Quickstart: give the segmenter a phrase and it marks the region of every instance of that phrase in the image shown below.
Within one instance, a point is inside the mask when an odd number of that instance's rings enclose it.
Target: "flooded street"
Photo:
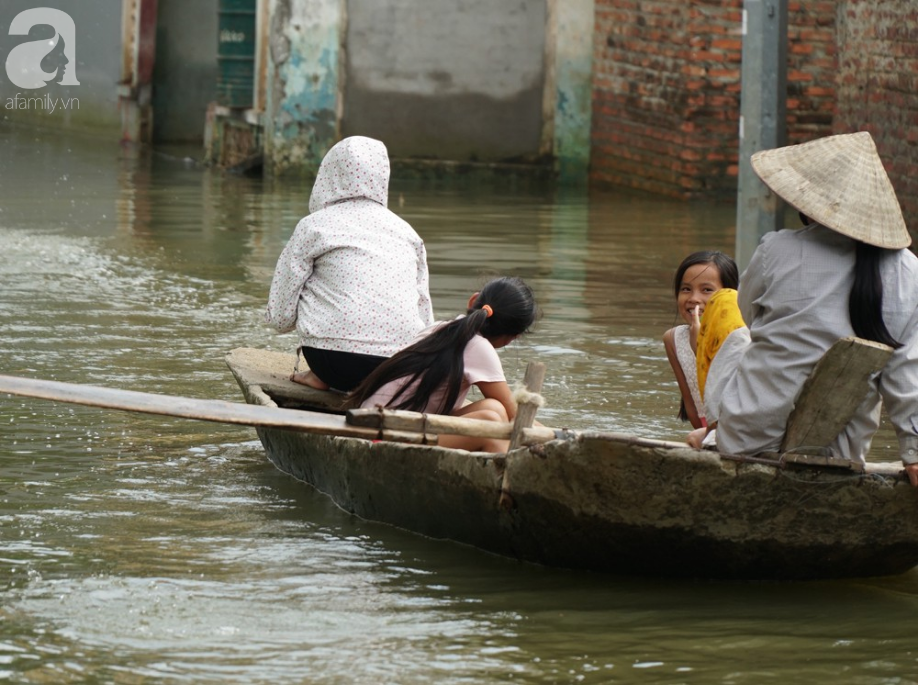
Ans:
[[[355,518],[269,465],[252,429],[0,396],[0,681],[23,683],[475,683],[512,681],[530,683],[918,683],[918,651],[911,636],[918,612],[918,571],[894,578],[824,583],[727,583],[648,580],[569,572],[526,565]],[[295,336],[274,334],[261,320],[271,277],[280,250],[307,209],[310,183],[224,175],[172,154],[139,154],[110,142],[0,124],[0,373],[191,397],[242,401],[222,356],[239,345],[293,352]],[[533,286],[543,314],[531,333],[500,352],[509,380],[518,380],[530,359],[548,365],[540,420],[547,425],[623,431],[654,438],[681,439],[687,428],[675,418],[679,396],[660,339],[676,318],[670,278],[682,257],[699,248],[733,252],[733,205],[693,205],[623,192],[581,192],[530,187],[518,180],[421,182],[393,179],[389,206],[412,224],[427,244],[436,317],[455,316],[489,274],[520,275]],[[873,459],[896,459],[888,429],[876,441]]]

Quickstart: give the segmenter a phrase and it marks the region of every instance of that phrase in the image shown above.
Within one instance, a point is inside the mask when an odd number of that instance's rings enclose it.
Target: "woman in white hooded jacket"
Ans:
[[[351,390],[380,363],[413,341],[419,331],[434,323],[424,242],[408,223],[386,208],[390,170],[387,150],[382,142],[357,135],[340,141],[325,155],[317,174],[309,204],[310,214],[300,221],[280,257],[273,276],[265,320],[280,332],[299,331],[299,347],[311,370],[293,375],[292,380],[321,389]]]

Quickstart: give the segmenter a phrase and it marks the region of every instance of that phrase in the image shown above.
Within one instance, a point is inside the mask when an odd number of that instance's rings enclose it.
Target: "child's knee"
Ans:
[[[489,398],[485,398],[480,402],[479,410],[485,412],[489,412],[495,415],[495,418],[489,420],[502,421],[504,422],[508,421],[508,415],[505,406],[500,401]]]
[[[488,409],[484,409],[477,412],[476,418],[483,420],[497,422],[506,422],[506,416],[505,413],[503,418],[499,412]]]

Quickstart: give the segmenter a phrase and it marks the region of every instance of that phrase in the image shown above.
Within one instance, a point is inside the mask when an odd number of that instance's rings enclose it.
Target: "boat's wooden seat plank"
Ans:
[[[301,405],[320,410],[339,411],[345,395],[332,391],[322,391],[291,381],[290,377],[294,371],[295,357],[291,354],[251,348],[236,348],[226,355],[226,360],[231,369],[237,368],[245,370],[247,382],[260,387],[270,397],[283,397],[285,406]]]
[[[408,432],[425,432],[433,434],[446,434],[472,436],[499,439],[510,439],[513,428],[513,424],[444,415],[378,408],[358,408],[348,410],[346,417],[347,423],[352,426]],[[532,444],[557,438],[559,433],[550,427],[525,427],[521,432],[521,444]]]
[[[855,337],[846,337],[838,341],[824,354],[803,386],[788,421],[781,452],[802,451],[817,451],[830,445],[849,422],[867,395],[869,379],[884,367],[893,350],[889,346]]]

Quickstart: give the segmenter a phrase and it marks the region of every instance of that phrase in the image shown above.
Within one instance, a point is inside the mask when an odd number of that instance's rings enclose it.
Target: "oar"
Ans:
[[[0,392],[41,399],[111,409],[249,426],[280,428],[330,435],[347,435],[372,438],[378,437],[378,431],[348,426],[342,416],[315,412],[261,406],[215,400],[207,400],[37,379],[0,375]]]
[[[345,416],[316,412],[150,393],[46,380],[0,375],[0,393],[102,408],[256,427],[275,428],[320,434],[415,443],[436,444],[436,434],[448,434],[506,438],[510,437],[512,425],[458,417],[417,414],[413,412],[362,410],[354,410],[350,412],[355,423],[348,423]],[[684,448],[685,444],[614,433],[589,432],[581,434],[639,446],[663,448]],[[563,431],[542,427],[523,429],[523,444],[539,443],[558,437],[572,438],[579,434],[575,431]]]
[[[496,431],[501,434],[501,428],[493,422],[453,417],[451,422],[428,425],[422,430],[402,430],[385,427],[370,428],[347,423],[344,416],[303,410],[297,410],[212,400],[199,399],[4,375],[0,375],[0,392],[41,399],[111,409],[257,427],[267,427],[322,434],[417,443],[436,443],[436,434],[442,433],[492,436]],[[509,437],[511,427],[509,423],[502,427],[504,435],[498,437]]]

